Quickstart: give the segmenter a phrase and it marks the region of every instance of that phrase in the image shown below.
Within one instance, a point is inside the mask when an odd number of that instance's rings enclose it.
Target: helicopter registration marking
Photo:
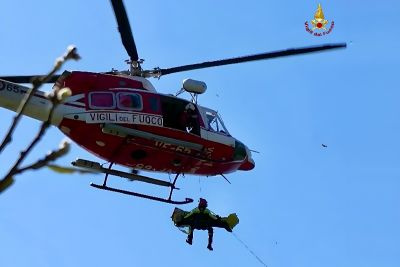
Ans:
[[[110,112],[90,112],[86,114],[86,123],[117,123],[134,124],[147,125],[158,126],[163,127],[163,117],[161,116],[148,114],[138,113],[132,113]]]
[[[26,91],[27,88],[22,87],[18,85],[6,82],[0,81],[0,91],[6,90],[7,91],[19,94],[23,94],[27,92]]]

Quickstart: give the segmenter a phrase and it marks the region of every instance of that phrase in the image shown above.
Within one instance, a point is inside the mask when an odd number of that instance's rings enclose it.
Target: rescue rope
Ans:
[[[198,177],[199,185],[199,191],[201,195],[202,190],[201,185],[200,176]]]
[[[243,242],[237,235],[237,234],[234,233],[236,232],[232,232],[233,236],[246,248],[249,252],[250,253],[263,265],[267,267],[268,267],[261,259],[261,258],[256,255],[248,246],[248,245]]]

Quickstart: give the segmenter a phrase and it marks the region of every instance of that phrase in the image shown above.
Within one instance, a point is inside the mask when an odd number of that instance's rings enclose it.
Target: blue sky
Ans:
[[[327,20],[336,22],[329,36],[313,37],[304,30],[304,22],[312,20],[318,1],[271,1],[251,0],[234,3],[230,1],[142,1],[132,0],[125,3],[140,57],[145,59],[144,68],[168,67],[294,47],[334,42],[346,42],[350,45],[344,50],[172,74],[150,82],[162,93],[174,93],[180,89],[182,80],[188,78],[206,81],[208,92],[199,98],[201,104],[218,110],[232,135],[260,153],[253,155],[257,166],[252,172],[237,172],[228,176],[231,185],[221,178],[189,176],[179,181],[180,190],[175,197],[207,198],[213,211],[224,216],[235,211],[241,220],[234,232],[269,266],[379,266],[392,267],[400,265],[400,250],[398,244],[400,237],[400,169],[399,74],[399,30],[397,26],[400,4],[396,1],[330,1],[321,2]],[[214,252],[207,251],[207,232],[196,232],[193,247],[184,242],[185,236],[174,227],[170,219],[174,206],[100,191],[88,186],[91,181],[101,182],[102,176],[59,175],[45,170],[18,175],[14,185],[0,196],[0,266],[183,266],[189,263],[193,266],[262,266],[234,236],[222,230],[215,230]],[[69,44],[76,45],[83,60],[66,64],[67,70],[107,71],[113,68],[124,70],[127,56],[121,43],[110,1],[40,1],[17,0],[0,3],[0,75],[42,74],[50,70],[55,58],[61,55]],[[40,125],[37,121],[25,118],[19,127],[12,143],[1,156],[1,172],[5,173]],[[64,137],[58,129],[52,128],[26,162],[32,161],[57,146]],[[66,164],[78,157],[96,160],[93,156],[73,143],[72,151],[58,163]],[[5,133],[13,116],[9,110],[0,109],[1,133]],[[138,190],[167,196],[168,192],[146,186],[137,186]],[[112,183],[118,187],[133,188],[134,184],[112,177]],[[168,179],[168,175],[156,177]],[[182,207],[189,210],[192,205]]]

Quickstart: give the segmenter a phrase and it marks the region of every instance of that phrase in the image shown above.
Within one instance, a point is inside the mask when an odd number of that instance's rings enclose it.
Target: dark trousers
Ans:
[[[203,229],[199,228],[195,228],[189,227],[188,241],[189,239],[190,243],[193,239],[193,235],[194,229],[204,230],[208,230],[208,244],[211,245],[213,240],[213,229],[212,227],[208,227]]]

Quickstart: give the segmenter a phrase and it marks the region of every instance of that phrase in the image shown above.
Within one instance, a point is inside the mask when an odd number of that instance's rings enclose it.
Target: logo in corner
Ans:
[[[328,20],[326,20],[322,9],[321,4],[318,4],[318,7],[314,15],[314,19],[312,21],[311,19],[312,28],[310,28],[309,23],[307,20],[305,23],[305,27],[306,31],[315,36],[324,36],[328,34],[333,30],[334,26],[334,21],[333,21],[329,24]]]

